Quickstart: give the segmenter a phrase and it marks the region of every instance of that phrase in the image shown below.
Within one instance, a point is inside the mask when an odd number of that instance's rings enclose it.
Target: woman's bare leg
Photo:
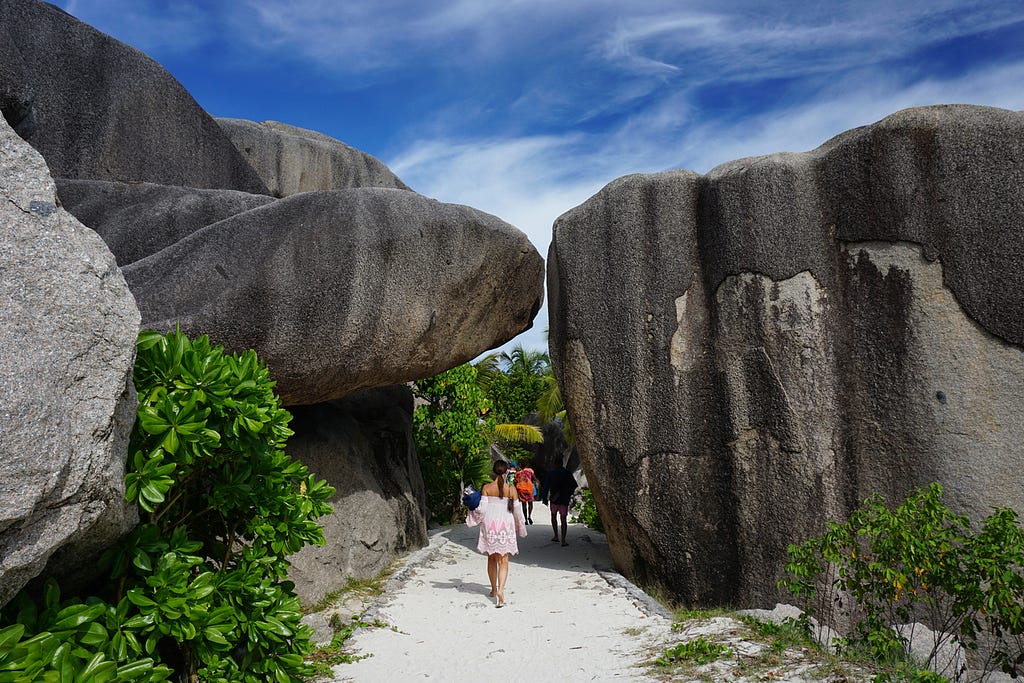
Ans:
[[[496,596],[498,593],[497,587],[498,569],[500,555],[496,553],[488,554],[488,567],[487,569],[491,587],[491,597]]]
[[[501,607],[505,605],[504,590],[508,574],[509,554],[507,553],[499,556],[498,563],[498,585],[497,596],[498,598],[497,607]]]

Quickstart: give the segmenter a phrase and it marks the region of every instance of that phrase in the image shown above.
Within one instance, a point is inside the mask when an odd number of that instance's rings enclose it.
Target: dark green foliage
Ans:
[[[169,667],[156,664],[152,658],[127,652],[125,634],[132,633],[138,619],[127,600],[115,606],[94,597],[84,602],[73,598],[62,602],[57,584],[50,579],[46,584],[40,608],[23,591],[4,609],[3,624],[12,624],[0,630],[0,683],[28,683],[38,681],[72,681],[76,683],[101,683],[107,681],[135,681],[141,683],[153,683],[168,679],[173,673]]]
[[[759,636],[770,643],[772,651],[777,653],[789,648],[812,647],[816,646],[811,633],[811,628],[806,614],[801,614],[799,618],[786,618],[780,624],[769,621],[762,621],[750,616],[741,616],[740,620]]]
[[[491,461],[488,454],[489,442],[485,437],[494,421],[488,416],[490,405],[477,381],[477,371],[472,365],[464,364],[427,379],[417,380],[413,393],[426,403],[416,408],[414,415],[414,435],[425,485],[428,510],[433,518],[443,523],[457,522],[461,508],[461,489],[468,482],[479,488],[490,477]]]
[[[578,521],[582,523],[586,526],[604,534],[604,528],[600,518],[592,492],[588,487],[580,490],[582,502],[577,517]]]
[[[543,441],[541,431],[535,426],[517,422],[533,409],[534,389],[543,389],[543,380],[520,369],[506,375],[500,368],[502,356],[493,353],[476,365],[464,364],[431,378],[416,381],[413,393],[426,403],[416,408],[414,415],[414,434],[426,490],[428,510],[432,518],[442,523],[456,522],[462,518],[461,490],[468,483],[480,488],[491,476],[490,444],[500,444],[500,451],[506,460],[519,460],[532,455],[528,450],[518,447],[515,443]],[[503,405],[500,411],[494,406]]]
[[[909,666],[903,666],[895,669],[894,671],[877,674],[871,678],[872,683],[949,683],[949,679],[934,672]]]
[[[491,404],[491,416],[499,423],[517,423],[538,410],[538,402],[549,389],[548,379],[551,375],[550,361],[546,353],[539,351],[530,351],[516,345],[509,353],[491,353],[474,365],[478,373],[478,382]]]
[[[941,503],[942,487],[935,482],[926,489],[915,490],[905,502],[891,511],[878,496],[869,497],[845,524],[829,523],[827,534],[789,548],[790,562],[786,565],[787,577],[779,583],[804,601],[806,612],[819,615],[827,623],[852,620],[854,627],[845,644],[850,651],[864,651],[878,661],[898,661],[904,657],[904,642],[889,626],[919,621],[974,650],[983,637],[995,643],[992,654],[995,664],[1008,671],[1022,654],[1021,636],[1024,631],[1024,532],[1014,511],[1002,507],[986,518],[975,532],[967,519],[954,513]]]
[[[685,662],[701,665],[711,662],[726,656],[732,656],[733,652],[730,648],[706,639],[701,635],[693,640],[679,643],[672,647],[666,649],[662,655],[654,660],[655,665],[663,667],[669,667]]]
[[[492,415],[496,421],[507,423],[518,423],[531,413],[536,412],[538,400],[545,390],[546,385],[542,377],[519,371],[511,374],[500,373],[493,378],[487,390],[487,395],[492,405]]]
[[[284,453],[290,417],[273,392],[269,374],[253,352],[227,356],[204,336],[194,341],[179,333],[164,335],[149,331],[141,333],[135,375],[140,404],[125,480],[128,500],[139,504],[144,521],[103,560],[110,573],[110,593],[81,603],[73,599],[61,603],[55,587],[48,592],[38,618],[32,601],[21,595],[3,621],[25,627],[13,652],[23,651],[22,666],[40,670],[25,680],[164,680],[174,671],[182,680],[223,681],[297,681],[311,670],[302,659],[309,648],[309,629],[300,624],[299,602],[286,578],[287,556],[308,544],[324,544],[322,531],[315,518],[330,511],[327,501],[334,490]],[[60,668],[68,666],[74,671],[100,671],[91,678],[64,678]],[[65,614],[81,621],[69,632]],[[16,666],[0,668],[0,681],[23,679],[1,677]],[[36,637],[48,645],[28,651]]]

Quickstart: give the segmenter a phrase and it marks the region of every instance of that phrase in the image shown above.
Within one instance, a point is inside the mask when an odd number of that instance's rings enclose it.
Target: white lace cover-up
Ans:
[[[521,503],[515,500],[513,512],[508,512],[507,499],[493,496],[481,496],[480,506],[468,512],[466,524],[470,527],[480,525],[480,533],[478,545],[478,551],[484,554],[500,553],[518,554],[517,532],[520,537],[527,537],[527,531]]]

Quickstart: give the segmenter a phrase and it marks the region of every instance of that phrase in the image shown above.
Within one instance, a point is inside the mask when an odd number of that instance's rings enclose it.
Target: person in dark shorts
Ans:
[[[551,521],[554,534],[553,542],[559,541],[559,531],[558,516],[561,516],[561,546],[568,545],[566,538],[568,510],[572,495],[577,487],[577,483],[574,476],[563,465],[559,465],[547,472],[545,484],[545,490],[542,501],[549,506],[551,513]]]

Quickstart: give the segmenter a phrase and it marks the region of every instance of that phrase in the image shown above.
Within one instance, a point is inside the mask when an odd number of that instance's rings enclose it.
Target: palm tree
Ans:
[[[486,395],[489,391],[492,383],[497,375],[502,374],[501,367],[501,363],[505,354],[497,352],[493,352],[484,356],[472,365],[477,371],[477,383],[480,388]]]
[[[572,432],[558,383],[549,367],[548,372],[542,376],[546,388],[537,401],[537,408],[539,419],[543,422],[549,422],[557,418],[562,421],[565,438],[570,445],[574,444]]]
[[[506,364],[506,374],[512,374],[520,372],[531,375],[541,376],[550,371],[550,360],[547,352],[525,349],[521,344],[516,346],[509,352],[501,354],[501,358]]]
[[[517,371],[532,374],[539,374],[550,365],[546,353],[526,350],[518,344],[510,353],[493,352],[483,357],[473,366],[477,371],[477,384],[487,394],[496,377],[505,374],[510,375]],[[514,423],[499,423],[493,425],[486,437],[491,441],[530,443],[543,443],[543,437],[540,428],[533,425]],[[504,361],[508,369],[503,373],[501,366]]]

